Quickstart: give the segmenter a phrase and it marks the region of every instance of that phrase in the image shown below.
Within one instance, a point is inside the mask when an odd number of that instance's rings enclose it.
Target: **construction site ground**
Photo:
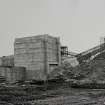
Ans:
[[[58,80],[52,82],[50,81],[46,81],[45,83],[39,82],[37,83],[40,83],[36,85],[35,80],[33,83],[35,84],[29,83],[23,84],[25,83],[19,84],[11,84],[13,85],[6,84],[0,86],[0,105],[105,105],[105,60],[101,59],[97,60],[94,60],[88,63],[80,65],[74,68],[72,68],[68,65],[67,64],[59,68],[52,73],[50,74],[58,74],[59,76]],[[73,84],[69,81],[74,80],[74,82]],[[77,88],[73,88],[72,85],[75,85],[76,87]],[[53,75],[54,79],[53,80],[55,79],[55,77]],[[62,75],[61,77],[61,73],[62,71]],[[57,78],[57,76],[56,75],[56,80]],[[82,87],[82,88],[79,87],[83,86]]]
[[[0,87],[0,105],[105,105],[105,89],[91,89],[69,88],[71,87],[67,84],[63,84],[65,83],[61,84],[56,84],[54,87],[54,83],[50,88],[50,86],[46,87],[47,86],[16,86]]]

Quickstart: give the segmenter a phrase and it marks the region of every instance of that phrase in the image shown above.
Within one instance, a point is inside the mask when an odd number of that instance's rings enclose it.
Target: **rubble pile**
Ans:
[[[79,71],[77,72],[76,73],[76,77],[77,77],[74,81],[72,85],[74,87],[90,88],[105,88],[105,60],[103,59],[96,59],[98,60],[93,60],[87,63],[83,64],[82,64],[75,68]],[[80,77],[82,78],[77,78]]]
[[[84,64],[80,65],[80,75],[81,73],[84,77],[85,78],[89,79],[89,80],[98,82],[99,81],[105,81],[105,60],[103,59],[98,60],[100,59],[96,60],[92,60],[91,62]]]
[[[55,69],[51,74],[54,79],[57,75],[63,76],[62,77],[65,81],[69,81],[71,84],[71,86],[83,87],[84,89],[85,87],[92,88],[105,88],[105,59],[97,59],[93,60],[87,63],[83,63],[78,66],[74,67],[72,67],[68,64],[65,64]]]

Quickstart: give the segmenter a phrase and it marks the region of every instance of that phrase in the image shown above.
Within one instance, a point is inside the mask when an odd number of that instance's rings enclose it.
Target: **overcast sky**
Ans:
[[[0,50],[0,56],[6,55],[13,54],[13,47],[14,39],[18,37],[29,36],[31,36],[41,34],[47,34],[55,36],[59,36],[61,39],[61,43],[68,46],[70,51],[79,52],[83,51],[89,48],[91,48],[99,44],[100,38],[99,40],[100,37],[105,35],[105,0],[0,0]]]

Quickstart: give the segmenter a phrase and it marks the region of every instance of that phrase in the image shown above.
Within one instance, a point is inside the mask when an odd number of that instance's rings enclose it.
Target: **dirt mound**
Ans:
[[[68,80],[72,79],[75,80],[79,80],[85,83],[86,82],[88,81],[89,82],[105,83],[105,61],[104,59],[100,59],[96,60],[97,59],[93,60],[87,63],[82,63],[82,64],[78,66],[73,68],[74,67],[72,67],[68,64],[63,65],[57,68],[51,73],[50,74],[51,77],[54,78],[59,75],[63,77],[65,79],[70,79]]]
[[[105,81],[105,60],[101,59],[97,60],[93,60],[88,63],[84,64],[82,64],[78,67],[80,75],[82,75],[84,79],[87,78],[90,80],[95,81],[101,81],[99,80],[104,81]]]

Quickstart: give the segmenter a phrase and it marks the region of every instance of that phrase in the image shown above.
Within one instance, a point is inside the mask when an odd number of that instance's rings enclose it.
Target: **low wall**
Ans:
[[[19,80],[25,80],[25,68],[23,67],[10,67],[0,66],[0,76],[2,76],[6,78],[6,79],[9,83],[13,83]]]

